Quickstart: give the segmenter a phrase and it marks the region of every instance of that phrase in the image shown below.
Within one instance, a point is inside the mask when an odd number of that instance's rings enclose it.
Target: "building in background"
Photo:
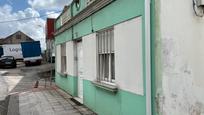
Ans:
[[[55,53],[54,42],[54,23],[55,19],[51,18],[47,18],[46,23],[46,28],[45,26],[46,32],[46,60],[50,62],[52,62],[50,61],[54,62]]]
[[[35,41],[33,39],[21,31],[18,31],[14,33],[5,38],[0,39],[0,45],[7,44],[20,44],[22,42],[30,42]]]
[[[17,48],[18,49],[20,48],[21,51],[20,45],[22,41],[23,42],[33,42],[34,40],[30,37],[21,31],[18,31],[14,33],[5,38],[1,38],[0,41],[0,56],[2,56],[5,52],[5,56],[6,55],[10,54],[6,51],[13,52],[14,50],[12,51],[11,51],[7,48],[12,48],[16,49],[15,52],[20,56],[17,56],[18,58],[21,57],[22,59],[22,53],[17,53],[18,52]],[[2,47],[3,45],[5,49],[3,51],[3,47]],[[9,46],[16,46],[14,47],[7,47]],[[9,50],[6,50],[7,49]]]

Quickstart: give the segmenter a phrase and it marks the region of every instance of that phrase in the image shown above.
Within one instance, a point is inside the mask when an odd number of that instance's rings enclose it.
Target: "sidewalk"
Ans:
[[[54,83],[50,86],[48,81],[47,85],[46,86],[43,72],[44,73],[51,69],[51,65],[49,64],[45,64],[45,65],[29,67],[20,67],[15,69],[1,70],[0,77],[0,87],[1,85],[0,92],[0,115],[95,115],[94,113],[84,106],[75,102],[70,95],[66,93],[57,87],[56,87]],[[35,84],[38,79],[39,81],[38,88],[34,88]],[[4,74],[5,72],[3,71],[9,71]]]
[[[24,92],[17,94],[12,95],[10,98],[8,109],[8,113],[7,115],[51,115],[95,115],[94,113],[87,108],[82,105],[78,105],[71,100],[72,97],[66,93],[56,87],[51,87],[49,88],[35,89],[32,91]],[[12,99],[13,96],[16,99]],[[18,108],[19,108],[19,110],[15,109]],[[15,106],[19,105],[18,106],[18,107]]]

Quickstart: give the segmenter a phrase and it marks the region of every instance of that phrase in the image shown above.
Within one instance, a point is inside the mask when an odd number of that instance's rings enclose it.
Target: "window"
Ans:
[[[80,10],[80,0],[75,0],[75,4],[78,12],[79,8]]]
[[[19,33],[17,36],[16,34],[16,39],[21,39],[21,35]]]
[[[66,62],[66,43],[62,44],[61,45],[61,73],[66,74],[67,65]]]
[[[97,33],[97,46],[98,50],[97,50],[98,55],[97,62],[98,65],[97,66],[98,80],[101,81],[110,82],[114,82],[115,78],[115,70],[114,47],[114,37],[113,28],[111,28],[98,32]]]
[[[69,9],[68,9],[64,12],[63,13],[61,17],[61,25],[64,25],[67,21],[71,19],[71,14],[69,13]]]
[[[56,59],[56,71],[59,73],[61,73],[61,45],[56,45],[55,49]]]

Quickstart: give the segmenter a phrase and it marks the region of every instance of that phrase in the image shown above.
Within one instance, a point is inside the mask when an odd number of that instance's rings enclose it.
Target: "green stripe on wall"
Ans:
[[[141,96],[128,92],[129,91],[120,90],[115,94],[100,88],[95,87],[91,82],[92,81],[85,80],[83,81],[84,91],[84,104],[91,109],[100,115],[146,115],[145,102],[145,96]]]
[[[140,16],[144,16],[144,0],[115,0],[114,2],[107,6],[91,16],[84,20],[73,26],[74,29],[73,36],[74,34],[73,39],[76,39],[81,37],[92,33],[92,28],[93,30],[93,32],[98,31],[105,28],[112,26],[130,19]],[[71,27],[70,29],[69,27],[68,32],[66,31],[55,37],[55,44],[57,44],[62,43],[71,39],[72,37]],[[64,35],[61,35],[62,34]]]
[[[55,45],[57,45],[65,42],[68,41],[72,40],[72,32],[70,28],[69,30],[67,30],[60,34],[56,36],[55,37]]]
[[[93,27],[94,31],[97,31],[107,27],[112,26],[114,25],[130,19],[135,17],[140,16],[144,14],[144,0],[115,0],[115,1],[101,10],[94,14],[92,18],[93,20]]]
[[[73,28],[74,31],[74,35],[73,33],[74,37],[72,38],[76,39],[82,36],[92,33],[91,18],[91,17],[84,19],[83,21],[77,24],[73,27],[74,29]]]
[[[94,85],[90,82],[89,82],[86,80],[84,80],[83,83],[83,90],[84,94],[83,92],[84,101],[85,105],[89,108],[95,111],[95,94],[96,94]]]
[[[56,73],[55,78],[56,85],[60,87],[62,89],[67,92],[71,95],[73,96],[77,96],[77,83],[78,77],[70,76],[71,75],[64,77],[66,76],[62,76],[58,73]]]

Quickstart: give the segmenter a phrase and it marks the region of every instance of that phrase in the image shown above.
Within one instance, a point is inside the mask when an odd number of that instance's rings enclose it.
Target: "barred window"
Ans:
[[[103,81],[110,82],[114,82],[115,78],[115,61],[114,56],[115,58],[114,51],[114,35],[113,28],[110,28],[105,30],[97,32],[97,40],[98,56],[97,61],[98,59],[98,66],[97,64],[98,69],[97,70],[98,76],[98,80]]]
[[[62,43],[64,44],[61,44],[61,73],[66,73],[66,68],[67,70],[66,66],[67,68],[66,61],[66,43]]]

